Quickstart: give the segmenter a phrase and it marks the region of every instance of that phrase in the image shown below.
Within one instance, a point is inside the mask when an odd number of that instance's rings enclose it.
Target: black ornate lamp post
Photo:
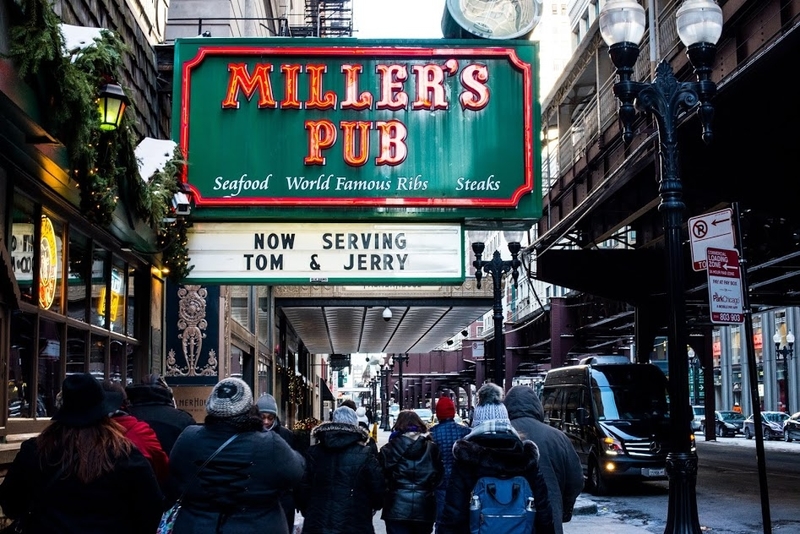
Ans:
[[[381,372],[384,380],[385,400],[382,411],[382,430],[388,431],[392,429],[389,424],[389,404],[391,396],[391,389],[390,378],[394,363],[392,357],[384,365]]]
[[[658,65],[653,83],[636,82],[631,79],[645,28],[645,10],[635,0],[607,0],[599,15],[600,33],[609,47],[609,55],[616,68],[618,79],[614,86],[614,92],[620,102],[619,114],[625,143],[633,139],[632,125],[637,109],[654,117],[657,124],[660,147],[661,173],[659,182],[660,210],[662,214],[667,262],[667,298],[669,310],[668,328],[670,415],[672,449],[667,458],[667,472],[669,479],[669,504],[665,533],[687,533],[700,534],[696,494],[697,456],[692,447],[689,403],[686,313],[684,295],[684,265],[681,241],[681,230],[684,207],[678,161],[677,128],[679,117],[695,108],[699,109],[703,140],[710,143],[713,108],[708,100],[716,93],[716,84],[710,80],[711,66],[722,29],[722,11],[714,0],[685,0],[677,12],[677,33],[687,49],[687,54],[697,77],[696,82],[678,82],[669,64],[663,61]]]
[[[369,385],[371,388],[371,408],[373,416],[376,412],[377,408],[377,385],[378,381],[376,376],[370,379]]]
[[[792,414],[789,407],[789,360],[793,358],[793,347],[795,340],[794,335],[790,332],[787,333],[786,338],[786,345],[781,349],[782,339],[782,334],[777,330],[773,337],[776,353],[782,356],[785,393],[785,412]]]
[[[404,397],[403,370],[404,365],[408,360],[408,355],[407,353],[403,355],[395,355],[394,360],[399,363],[398,374],[398,399],[399,409],[401,412],[404,408]]]
[[[503,326],[503,306],[502,279],[504,274],[510,272],[512,276],[514,287],[517,287],[518,276],[521,263],[518,257],[521,247],[520,242],[525,231],[505,231],[504,235],[508,244],[508,248],[512,256],[512,260],[502,260],[500,250],[495,250],[491,260],[483,260],[482,255],[485,249],[485,241],[488,236],[488,232],[482,231],[472,231],[473,242],[471,246],[476,258],[473,262],[478,289],[481,289],[481,280],[484,273],[491,275],[493,282],[494,360],[494,382],[503,388],[505,345]]]

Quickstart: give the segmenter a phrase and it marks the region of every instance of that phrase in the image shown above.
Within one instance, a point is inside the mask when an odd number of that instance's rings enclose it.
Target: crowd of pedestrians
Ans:
[[[516,386],[506,393],[492,382],[480,387],[468,426],[456,421],[456,407],[446,394],[434,401],[438,423],[431,427],[413,410],[400,410],[387,443],[380,448],[371,434],[372,413],[348,401],[333,411],[331,419],[313,428],[311,446],[296,450],[294,433],[280,423],[277,400],[269,394],[254,400],[249,384],[235,377],[218,381],[207,400],[204,424],[196,424],[192,416],[176,408],[171,389],[159,375],[147,375],[141,383],[124,388],[115,382],[99,382],[89,373],[66,377],[52,422],[39,436],[24,441],[0,488],[0,505],[5,516],[14,520],[14,533],[96,533],[135,534],[165,532],[162,517],[169,517],[169,533],[374,534],[373,521],[379,511],[388,534],[512,533],[561,534],[583,485],[583,473],[576,453],[563,434],[544,423],[541,401],[530,387]]]

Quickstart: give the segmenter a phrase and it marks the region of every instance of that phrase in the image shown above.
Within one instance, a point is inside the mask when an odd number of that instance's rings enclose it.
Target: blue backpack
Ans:
[[[535,510],[535,503],[532,490],[526,479],[522,475],[506,479],[486,476],[479,479],[473,488],[470,504],[470,534],[534,534]]]

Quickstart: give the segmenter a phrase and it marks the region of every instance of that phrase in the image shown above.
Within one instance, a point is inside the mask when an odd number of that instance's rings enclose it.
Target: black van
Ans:
[[[627,479],[654,480],[666,478],[666,457],[670,447],[669,432],[669,408],[667,398],[667,378],[656,365],[631,363],[625,356],[592,356],[581,359],[580,364],[551,370],[546,373],[541,396],[545,421],[564,432],[570,439],[581,460],[587,480],[587,490],[596,495],[606,494],[613,480]]]

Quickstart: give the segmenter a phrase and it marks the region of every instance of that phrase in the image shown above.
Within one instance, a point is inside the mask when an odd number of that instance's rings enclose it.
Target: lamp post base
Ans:
[[[666,467],[669,480],[669,496],[668,511],[665,534],[701,534],[701,529],[698,517],[696,491],[696,484],[698,464],[697,456],[695,452],[682,453],[669,453],[666,462]]]

